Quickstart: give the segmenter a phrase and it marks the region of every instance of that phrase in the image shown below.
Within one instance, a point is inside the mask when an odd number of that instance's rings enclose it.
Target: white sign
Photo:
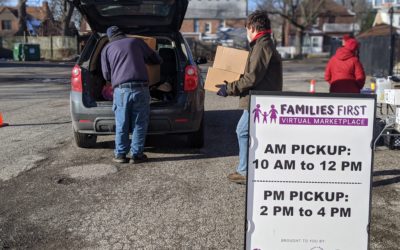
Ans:
[[[256,92],[251,95],[250,108],[249,135],[250,139],[248,166],[246,219],[247,217],[246,250],[368,250],[371,191],[372,153],[371,146],[375,113],[375,100],[373,96],[360,96],[319,94],[315,95],[292,93],[277,94]]]

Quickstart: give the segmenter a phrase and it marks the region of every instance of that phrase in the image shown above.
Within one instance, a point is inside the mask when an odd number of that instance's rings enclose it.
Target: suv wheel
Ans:
[[[95,146],[96,144],[97,137],[96,135],[88,134],[84,134],[73,131],[75,142],[78,147],[83,148],[91,148]]]
[[[204,145],[204,117],[201,122],[201,124],[199,130],[195,132],[188,134],[188,142],[191,147],[196,148],[202,148]]]

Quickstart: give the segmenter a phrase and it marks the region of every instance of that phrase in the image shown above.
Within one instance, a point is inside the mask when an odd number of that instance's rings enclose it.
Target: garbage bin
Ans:
[[[14,46],[13,54],[14,56],[14,60],[19,61],[39,61],[40,59],[40,45],[38,44],[15,43]]]
[[[22,47],[21,43],[16,43],[14,44],[13,53],[13,59],[16,61],[20,61],[21,59],[21,55]]]

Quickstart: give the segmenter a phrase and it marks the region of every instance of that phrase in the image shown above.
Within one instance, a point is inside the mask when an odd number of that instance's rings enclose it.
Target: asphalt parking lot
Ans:
[[[207,91],[205,120],[206,130],[205,147],[198,149],[187,149],[185,138],[180,136],[154,136],[149,138],[146,150],[151,161],[141,165],[116,164],[112,162],[113,148],[113,136],[100,137],[95,149],[81,149],[76,147],[73,141],[69,108],[69,80],[72,63],[20,63],[0,62],[0,111],[9,126],[0,129],[0,249],[244,249],[245,186],[229,183],[226,176],[234,170],[238,160],[235,126],[241,114],[236,97],[221,98]],[[400,245],[400,151],[380,147],[375,151],[371,231],[371,250],[397,250]],[[314,60],[284,62],[284,91],[308,91],[310,79],[317,79],[316,92],[327,92],[328,86],[323,80],[323,73],[326,60]]]

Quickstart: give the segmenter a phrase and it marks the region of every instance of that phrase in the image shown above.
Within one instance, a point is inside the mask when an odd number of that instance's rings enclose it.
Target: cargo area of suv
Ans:
[[[188,0],[147,0],[133,1],[116,0],[112,1],[102,0],[71,0],[90,26],[93,31],[71,73],[71,112],[74,140],[79,147],[93,147],[98,135],[109,135],[115,133],[115,122],[110,95],[104,96],[103,89],[106,84],[101,69],[101,52],[109,41],[105,33],[109,26],[116,25],[129,37],[141,37],[152,41],[153,49],[157,51],[163,60],[157,71],[148,71],[150,75],[154,77],[150,87],[151,98],[148,134],[186,134],[191,147],[202,147],[204,140],[204,84],[198,67],[185,40],[179,31],[188,5]]]
[[[182,80],[180,76],[182,71],[181,65],[185,65],[187,58],[186,51],[182,51],[176,47],[176,42],[166,37],[151,37],[157,40],[157,50],[163,62],[160,66],[160,81],[150,86],[151,101],[151,105],[166,105],[175,103],[178,92],[183,90]],[[84,105],[88,107],[103,106],[112,106],[112,100],[106,100],[102,92],[106,84],[106,83],[101,70],[101,52],[108,43],[108,38],[105,36],[101,36],[97,42],[91,54],[90,60],[84,63],[87,73],[84,75],[85,79],[85,83],[83,87],[84,99]],[[180,60],[177,58],[183,58]]]

